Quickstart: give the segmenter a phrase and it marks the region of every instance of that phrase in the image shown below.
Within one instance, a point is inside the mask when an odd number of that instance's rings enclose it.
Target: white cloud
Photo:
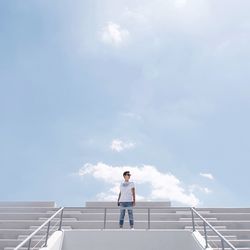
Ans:
[[[137,194],[137,200],[168,200],[182,204],[193,206],[197,206],[200,202],[198,198],[192,192],[185,190],[181,181],[176,177],[170,173],[164,173],[159,171],[156,167],[148,165],[144,165],[140,167],[136,166],[113,166],[109,165],[100,162],[95,165],[88,163],[79,169],[78,175],[83,177],[87,175],[91,175],[98,180],[103,181],[112,187],[105,192],[101,192],[96,195],[96,199],[103,200],[116,200],[118,195],[120,182],[123,180],[122,175],[124,171],[128,170],[132,173],[131,180],[135,182],[136,186]],[[139,185],[148,185],[150,191],[147,195],[142,195],[143,187]]]
[[[109,22],[103,29],[102,31],[101,38],[104,43],[110,44],[115,46],[119,46],[125,43],[128,39],[130,35],[129,31],[125,29],[122,29],[118,24],[111,22]]]
[[[196,184],[189,186],[190,193],[191,192],[193,192],[197,190],[204,193],[208,194],[212,193],[212,190],[206,187],[202,187],[198,185],[194,185]]]
[[[202,189],[204,190],[204,192],[208,194],[213,192],[212,191],[211,189],[210,191],[210,189],[206,187]]]
[[[114,139],[111,144],[110,148],[114,151],[119,152],[123,151],[127,149],[130,149],[135,147],[135,143],[131,142],[125,142],[121,140],[117,139]]]
[[[208,179],[213,180],[214,180],[214,178],[212,174],[210,173],[200,173],[200,177],[201,176]]]

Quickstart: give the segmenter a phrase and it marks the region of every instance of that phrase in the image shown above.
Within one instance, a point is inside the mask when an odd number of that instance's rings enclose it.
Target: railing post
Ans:
[[[31,238],[28,243],[28,245],[27,250],[30,250],[31,242],[32,238]]]
[[[192,222],[193,233],[195,230],[195,226],[194,215],[193,208],[191,208]]]
[[[62,230],[62,226],[63,214],[63,210],[65,209],[62,209],[60,217],[60,222],[58,230],[61,231]]]
[[[224,250],[224,240],[222,238],[221,241],[222,250]]]
[[[50,221],[49,220],[48,224],[46,236],[44,247],[47,247],[47,243],[49,234],[50,225]]]
[[[208,248],[208,242],[207,235],[206,224],[204,220],[203,222],[204,229],[205,241],[206,245],[205,248]]]
[[[150,208],[148,208],[148,229],[150,229]]]
[[[106,227],[106,216],[107,208],[104,208],[104,224],[103,229],[107,228]]]

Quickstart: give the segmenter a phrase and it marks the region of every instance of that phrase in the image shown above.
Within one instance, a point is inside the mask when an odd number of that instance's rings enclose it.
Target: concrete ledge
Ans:
[[[54,201],[0,201],[0,207],[55,207],[56,205]]]

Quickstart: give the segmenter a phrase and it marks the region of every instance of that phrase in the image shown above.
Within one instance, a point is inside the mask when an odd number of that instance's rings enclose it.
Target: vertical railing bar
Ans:
[[[106,227],[106,216],[107,208],[105,206],[104,211],[104,222],[103,229],[107,228]]]
[[[150,228],[150,208],[148,208],[148,231]]]
[[[31,237],[28,243],[28,248],[26,249],[30,250],[31,242],[32,238]]]
[[[195,226],[194,213],[192,208],[191,208],[192,222],[193,233],[195,230]]]
[[[204,220],[203,222],[204,229],[205,241],[206,245],[205,248],[208,248],[208,242],[207,235],[206,224]]]
[[[224,250],[224,241],[221,237],[221,242],[222,250]]]
[[[47,247],[48,236],[49,234],[50,225],[50,221],[49,220],[48,224],[46,236],[44,247]]]
[[[63,210],[65,209],[62,209],[60,217],[60,222],[58,230],[61,231],[62,230],[62,226],[63,214]]]

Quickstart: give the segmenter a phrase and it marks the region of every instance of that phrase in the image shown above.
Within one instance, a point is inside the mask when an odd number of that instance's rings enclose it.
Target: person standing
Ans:
[[[135,229],[134,228],[133,207],[135,206],[135,186],[133,182],[129,181],[130,177],[131,176],[130,171],[125,171],[123,174],[124,180],[125,181],[120,184],[120,190],[117,203],[120,208],[120,213],[119,224],[120,228],[123,228],[124,220],[126,210],[127,208],[128,212],[130,227],[131,229]]]

